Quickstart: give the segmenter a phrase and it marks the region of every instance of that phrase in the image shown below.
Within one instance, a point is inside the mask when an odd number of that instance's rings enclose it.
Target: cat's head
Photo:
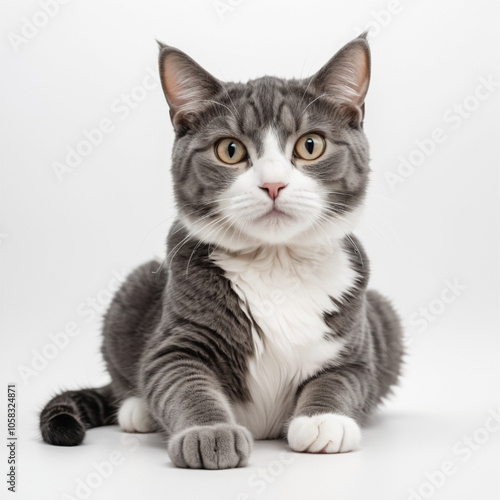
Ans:
[[[172,168],[175,195],[180,217],[189,231],[200,239],[232,250],[263,245],[314,245],[322,240],[341,237],[351,232],[358,216],[366,189],[369,168],[368,145],[363,129],[364,103],[370,76],[370,52],[365,36],[360,36],[346,45],[313,76],[305,79],[284,79],[266,76],[243,84],[223,82],[215,78],[182,51],[160,43],[160,74],[176,135],[173,151]]]

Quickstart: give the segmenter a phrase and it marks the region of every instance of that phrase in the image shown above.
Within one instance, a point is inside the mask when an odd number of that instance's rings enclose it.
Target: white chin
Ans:
[[[242,219],[241,225],[236,221],[228,227],[224,225],[214,230],[205,224],[185,218],[184,222],[190,233],[205,242],[225,247],[226,249],[236,251],[262,245],[283,245],[314,246],[324,241],[341,239],[347,234],[351,233],[362,211],[362,206],[339,219],[333,219],[326,223],[319,223],[311,224],[311,217],[303,220],[280,214],[272,214],[249,221],[246,217]]]
[[[281,244],[289,242],[301,233],[308,229],[308,225],[304,224],[297,220],[287,216],[271,215],[249,223],[245,226],[244,231],[249,237],[253,238],[257,241],[270,244]]]

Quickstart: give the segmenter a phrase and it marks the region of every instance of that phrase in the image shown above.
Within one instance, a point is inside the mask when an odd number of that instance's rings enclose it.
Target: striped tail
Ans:
[[[116,407],[113,401],[111,386],[109,385],[101,388],[72,391],[66,391],[50,400],[40,414],[40,428],[43,440],[49,444],[61,446],[74,446],[82,443],[87,429],[116,423]]]

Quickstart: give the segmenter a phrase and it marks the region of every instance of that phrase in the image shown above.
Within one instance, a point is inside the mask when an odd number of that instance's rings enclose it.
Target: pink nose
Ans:
[[[260,188],[265,191],[266,191],[269,196],[273,201],[278,197],[280,190],[286,187],[286,184],[282,183],[264,183]]]

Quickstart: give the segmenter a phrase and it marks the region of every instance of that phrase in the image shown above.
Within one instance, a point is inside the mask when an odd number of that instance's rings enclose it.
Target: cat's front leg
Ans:
[[[246,428],[236,424],[231,407],[216,375],[209,367],[193,357],[186,355],[186,345],[183,349],[167,348],[155,360],[147,365],[143,372],[143,384],[150,410],[155,419],[166,432],[168,438],[167,449],[174,466],[186,468],[225,469],[247,465],[254,439]]]
[[[353,451],[359,448],[361,437],[361,431],[358,423],[361,419],[367,398],[367,390],[363,380],[367,376],[366,372],[355,367],[329,371],[323,373],[307,382],[301,387],[292,419],[289,423],[287,433],[288,442],[293,451],[315,453],[336,453]]]

